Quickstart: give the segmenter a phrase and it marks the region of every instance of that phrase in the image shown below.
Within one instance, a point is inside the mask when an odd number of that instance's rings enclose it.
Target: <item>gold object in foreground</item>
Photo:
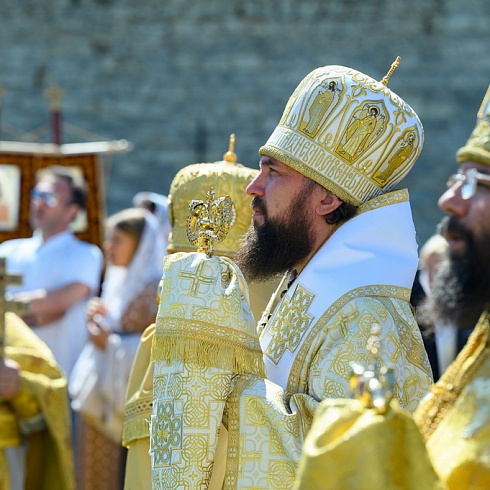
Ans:
[[[18,275],[8,274],[6,270],[6,261],[5,257],[0,257],[0,360],[3,359],[4,354],[5,324],[5,313],[9,311],[21,314],[26,312],[27,308],[26,304],[22,302],[10,301],[5,298],[6,288],[9,285],[22,285],[22,276]]]
[[[368,340],[367,350],[370,352],[371,362],[367,369],[357,363],[351,363],[352,374],[349,382],[353,398],[360,400],[365,408],[373,408],[379,413],[386,413],[393,396],[395,381],[393,368],[382,365],[381,359],[379,352],[382,347],[380,336],[380,329],[379,325],[374,325],[371,330],[371,335]]]
[[[168,196],[168,207],[170,222],[172,228],[167,249],[168,253],[185,252],[195,252],[196,248],[190,245],[187,235],[187,222],[189,203],[194,199],[206,200],[206,190],[213,188],[217,196],[229,196],[235,205],[237,217],[235,223],[231,226],[228,234],[224,240],[215,246],[215,253],[220,256],[234,258],[242,237],[249,228],[252,220],[251,197],[246,191],[246,187],[258,175],[258,170],[250,168],[236,162],[237,156],[234,151],[235,135],[230,135],[229,149],[223,156],[222,160],[211,163],[197,163],[189,165],[179,171],[173,179]]]
[[[207,192],[206,199],[206,203],[200,200],[192,200],[189,206],[189,213],[187,221],[187,236],[191,245],[198,247],[198,252],[205,253],[210,257],[214,256],[213,245],[221,242],[227,235],[230,228],[234,223],[236,218],[236,212],[234,204],[229,196],[221,197],[216,199],[212,188]]]

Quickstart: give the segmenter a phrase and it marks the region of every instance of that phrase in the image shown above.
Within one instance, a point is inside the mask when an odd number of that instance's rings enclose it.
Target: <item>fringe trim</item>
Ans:
[[[150,424],[151,412],[147,414],[140,413],[136,416],[124,421],[122,436],[122,446],[128,448],[133,441],[150,437]]]
[[[253,373],[265,379],[265,370],[261,351],[253,350],[242,345],[233,345],[214,342],[208,339],[186,337],[180,333],[177,335],[172,335],[167,332],[160,335],[155,335],[153,339],[151,359],[154,363],[156,360],[191,362],[201,366],[227,370],[237,374],[246,374]]]
[[[122,445],[128,448],[132,441],[150,437],[149,422],[152,416],[153,404],[153,391],[144,393],[138,392],[126,402],[122,436]]]

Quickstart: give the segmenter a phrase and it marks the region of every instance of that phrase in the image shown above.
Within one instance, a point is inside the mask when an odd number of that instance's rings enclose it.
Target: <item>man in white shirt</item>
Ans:
[[[7,258],[8,272],[23,275],[23,285],[10,289],[15,299],[28,303],[28,312],[23,318],[33,330],[51,349],[57,361],[68,376],[84,344],[86,335],[85,320],[86,301],[98,291],[101,276],[103,260],[102,252],[97,246],[78,240],[70,229],[70,224],[86,204],[86,193],[83,183],[76,182],[74,178],[59,167],[53,167],[41,176],[32,192],[30,213],[31,225],[35,231],[31,238],[9,240],[0,244],[0,255]]]

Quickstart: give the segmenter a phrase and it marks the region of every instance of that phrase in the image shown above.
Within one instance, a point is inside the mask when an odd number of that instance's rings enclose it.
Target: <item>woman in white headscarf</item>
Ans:
[[[133,198],[133,207],[142,207],[151,211],[159,221],[161,234],[162,235],[164,250],[166,250],[168,243],[168,239],[171,227],[168,215],[168,200],[167,196],[152,192],[142,191],[144,192],[138,192]]]
[[[87,310],[87,324],[89,340],[74,369],[70,381],[70,392],[73,399],[71,407],[82,415],[79,425],[77,446],[78,490],[102,489],[108,490],[122,488],[122,477],[124,470],[124,451],[121,446],[122,424],[124,414],[125,394],[129,373],[141,334],[147,326],[155,321],[157,310],[157,291],[162,272],[164,249],[158,221],[150,211],[142,208],[130,208],[111,216],[107,221],[107,235],[104,245],[106,268],[101,297],[91,298]]]

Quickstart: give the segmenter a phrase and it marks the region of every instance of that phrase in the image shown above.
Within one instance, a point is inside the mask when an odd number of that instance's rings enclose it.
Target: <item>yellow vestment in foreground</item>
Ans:
[[[431,464],[421,435],[410,414],[399,408],[397,403],[393,402],[381,410],[374,407],[365,407],[361,400],[345,399],[328,399],[323,401],[317,409],[312,427],[305,441],[294,490],[341,490],[345,489],[368,490],[444,490],[444,486],[439,480]]]
[[[320,490],[350,488],[365,490],[380,488],[387,490],[464,490],[487,490],[490,486],[490,313],[484,312],[463,350],[419,405],[412,417],[392,402],[385,413],[365,406],[358,400],[324,400],[316,411],[312,427],[305,441],[294,490]]]
[[[20,318],[11,313],[7,313],[6,318],[5,356],[19,363],[21,378],[21,391],[10,401],[0,401],[0,489],[9,489],[9,473],[5,450],[27,442],[28,448],[26,460],[26,489],[39,490],[71,490],[75,488],[73,469],[69,404],[66,379],[56,363],[50,350],[25,324]]]
[[[237,374],[253,373],[264,377],[264,368],[253,315],[248,304],[248,291],[242,275],[229,258],[209,257],[202,253],[180,253],[165,257],[160,303],[152,349],[152,358],[155,362],[153,384],[153,411],[151,419],[151,446],[152,488],[208,488],[218,447],[218,439],[225,405]]]
[[[426,440],[427,450],[437,472],[450,490],[470,489],[481,490],[490,488],[490,327],[489,312],[484,312],[463,349],[438,382],[434,384],[429,395],[421,403],[413,416]]]

